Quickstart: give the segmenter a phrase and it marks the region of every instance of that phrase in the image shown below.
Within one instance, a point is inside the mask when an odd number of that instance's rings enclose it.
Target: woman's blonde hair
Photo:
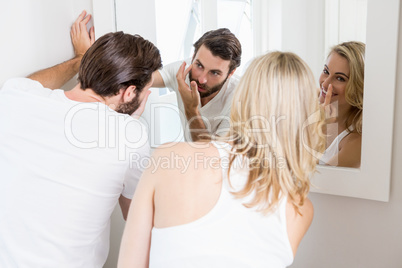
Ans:
[[[351,112],[346,120],[346,126],[351,132],[350,126],[354,127],[358,133],[362,134],[362,119],[363,101],[364,79],[365,53],[365,44],[361,42],[353,41],[345,42],[337,45],[332,48],[328,56],[335,52],[346,59],[348,60],[350,71],[349,80],[346,86],[345,94],[345,98],[347,102],[352,106]]]
[[[272,52],[255,59],[248,68],[236,89],[233,99],[231,110],[231,128],[229,134],[222,139],[233,142],[233,154],[230,160],[229,173],[236,157],[246,156],[249,161],[249,169],[248,181],[243,189],[234,193],[235,197],[242,198],[254,193],[252,201],[244,205],[248,207],[257,207],[259,211],[268,212],[280,201],[281,194],[288,195],[297,210],[303,203],[309,191],[310,185],[309,177],[315,170],[317,159],[311,152],[312,150],[322,152],[324,148],[324,141],[322,131],[322,117],[316,114],[320,114],[317,99],[319,91],[315,84],[315,79],[310,69],[304,61],[293,53]],[[317,118],[311,122],[312,117]]]

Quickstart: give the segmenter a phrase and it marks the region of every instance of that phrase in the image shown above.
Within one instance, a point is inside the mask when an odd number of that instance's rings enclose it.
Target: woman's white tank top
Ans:
[[[328,163],[333,157],[339,153],[339,144],[343,139],[344,138],[354,130],[354,127],[352,126],[348,128],[350,129],[346,129],[342,132],[334,139],[330,145],[324,152],[322,157],[320,158],[319,163],[319,164],[324,165]]]
[[[229,268],[288,267],[293,261],[293,254],[287,233],[286,216],[286,197],[282,198],[275,210],[266,215],[251,208],[246,208],[243,204],[251,199],[237,199],[229,192],[241,189],[247,181],[248,168],[238,156],[237,163],[231,167],[230,177],[232,188],[229,186],[227,176],[230,146],[225,143],[212,142],[218,149],[220,154],[223,179],[221,194],[215,206],[204,216],[190,223],[166,228],[153,228],[152,233],[150,259],[150,268],[190,268],[194,267],[213,268],[231,267]]]

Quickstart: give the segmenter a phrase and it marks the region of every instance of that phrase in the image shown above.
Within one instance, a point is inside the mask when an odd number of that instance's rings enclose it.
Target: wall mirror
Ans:
[[[359,169],[337,167],[319,166],[318,173],[313,176],[313,192],[383,201],[389,201],[392,142],[397,45],[399,17],[399,0],[384,1],[378,0],[361,0],[367,3],[366,24],[364,37],[366,44],[363,125],[362,152],[361,165]],[[218,10],[218,6],[223,2],[243,2],[252,6],[253,40],[253,56],[259,55],[267,51],[276,49],[289,51],[293,51],[302,57],[310,66],[317,78],[321,72],[327,51],[326,44],[331,45],[330,31],[338,33],[340,28],[345,26],[341,21],[335,22],[339,12],[336,7],[344,0],[305,0],[301,1],[283,0],[187,0],[187,2],[200,2],[201,14],[210,14],[204,20],[202,32],[220,26],[218,16],[225,10]],[[132,33],[138,33],[158,45],[156,36],[157,18],[155,5],[159,1],[123,0],[93,0],[94,20],[97,37],[109,31],[121,30]],[[173,13],[175,8],[172,3],[171,9],[165,8],[166,12]],[[275,12],[280,8],[283,12]],[[279,37],[272,38],[273,34]]]
[[[323,193],[362,198],[381,201],[388,201],[389,197],[390,187],[392,143],[396,65],[396,61],[399,15],[399,1],[387,1],[367,0],[366,46],[364,103],[363,118],[362,155],[360,169],[355,169],[336,167],[318,167],[319,173],[314,176],[313,181],[314,186],[313,191]]]

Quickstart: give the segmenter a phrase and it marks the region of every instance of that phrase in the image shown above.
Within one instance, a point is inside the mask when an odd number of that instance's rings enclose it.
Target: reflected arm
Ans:
[[[206,127],[201,115],[199,111],[199,108],[201,101],[200,95],[198,91],[198,87],[196,81],[191,81],[190,86],[185,82],[185,78],[189,73],[194,65],[190,65],[186,70],[186,62],[183,62],[178,71],[176,77],[178,84],[178,91],[180,95],[183,102],[185,113],[191,133],[192,142],[201,139],[198,137],[202,134],[208,134],[209,132]]]
[[[186,118],[187,118],[191,135],[192,141],[197,141],[201,139],[203,134],[208,134],[210,133],[207,129],[201,115],[198,110],[198,109],[195,110],[185,109]]]
[[[159,71],[158,70],[153,73],[153,77],[154,81],[153,82],[152,87],[161,88],[165,87],[165,84],[163,79]]]

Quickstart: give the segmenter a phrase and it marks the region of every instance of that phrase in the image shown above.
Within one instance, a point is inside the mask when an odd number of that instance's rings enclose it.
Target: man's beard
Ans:
[[[196,82],[198,87],[200,87],[208,91],[204,92],[202,92],[198,91],[200,95],[201,98],[204,98],[209,96],[215,93],[221,89],[227,80],[228,78],[228,74],[227,76],[223,82],[217,85],[210,88],[205,85],[207,84],[198,84],[200,83],[196,80],[192,78],[191,71],[189,73],[189,79],[191,84],[191,81],[195,81]]]
[[[130,115],[132,114],[139,108],[140,104],[139,98],[136,96],[129,102],[128,102],[120,104],[119,105],[116,110],[116,112]]]

